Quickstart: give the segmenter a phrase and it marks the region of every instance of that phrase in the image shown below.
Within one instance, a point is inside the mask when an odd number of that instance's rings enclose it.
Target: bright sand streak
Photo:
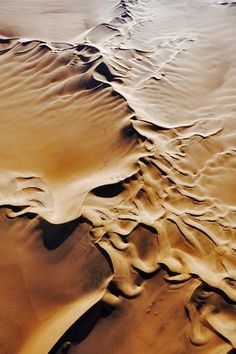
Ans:
[[[70,346],[69,354],[127,354],[174,354],[178,353],[225,354],[236,347],[236,270],[236,231],[236,188],[235,179],[236,157],[236,7],[232,4],[220,4],[215,1],[170,1],[166,0],[84,1],[20,1],[16,2],[0,0],[0,194],[1,214],[0,271],[1,275],[0,300],[1,305],[0,346],[5,354],[46,354],[70,326],[96,303],[102,300],[114,309],[106,319],[100,314],[99,321],[84,341]]]

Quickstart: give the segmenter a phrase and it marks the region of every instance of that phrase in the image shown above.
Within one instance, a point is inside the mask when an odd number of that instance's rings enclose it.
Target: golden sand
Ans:
[[[236,7],[234,1],[219,2],[211,0],[126,0],[60,1],[0,0],[0,238],[0,315],[0,354],[233,354],[236,349],[236,112]]]

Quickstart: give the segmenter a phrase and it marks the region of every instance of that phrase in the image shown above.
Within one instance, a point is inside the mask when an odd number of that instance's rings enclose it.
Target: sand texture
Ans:
[[[0,287],[0,354],[236,354],[236,2],[207,0],[47,0],[0,0]]]

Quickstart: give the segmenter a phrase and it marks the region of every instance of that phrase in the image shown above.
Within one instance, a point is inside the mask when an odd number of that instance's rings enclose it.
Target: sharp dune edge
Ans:
[[[234,354],[236,347],[236,187],[235,179],[236,157],[236,2],[181,0],[149,0],[37,1],[22,0],[17,2],[0,0],[0,221],[0,276],[0,354],[7,354],[191,354]]]

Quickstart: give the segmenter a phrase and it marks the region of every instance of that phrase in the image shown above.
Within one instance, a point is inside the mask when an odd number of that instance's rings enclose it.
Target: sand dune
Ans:
[[[25,0],[16,2],[0,0],[1,9],[0,22],[0,167],[1,280],[0,293],[1,322],[0,329],[0,353],[49,354],[157,354],[232,354],[236,349],[236,230],[236,188],[235,179],[236,157],[236,45],[235,41],[236,9],[233,2],[182,0],[173,2],[169,0],[73,1],[40,1],[36,3]]]

